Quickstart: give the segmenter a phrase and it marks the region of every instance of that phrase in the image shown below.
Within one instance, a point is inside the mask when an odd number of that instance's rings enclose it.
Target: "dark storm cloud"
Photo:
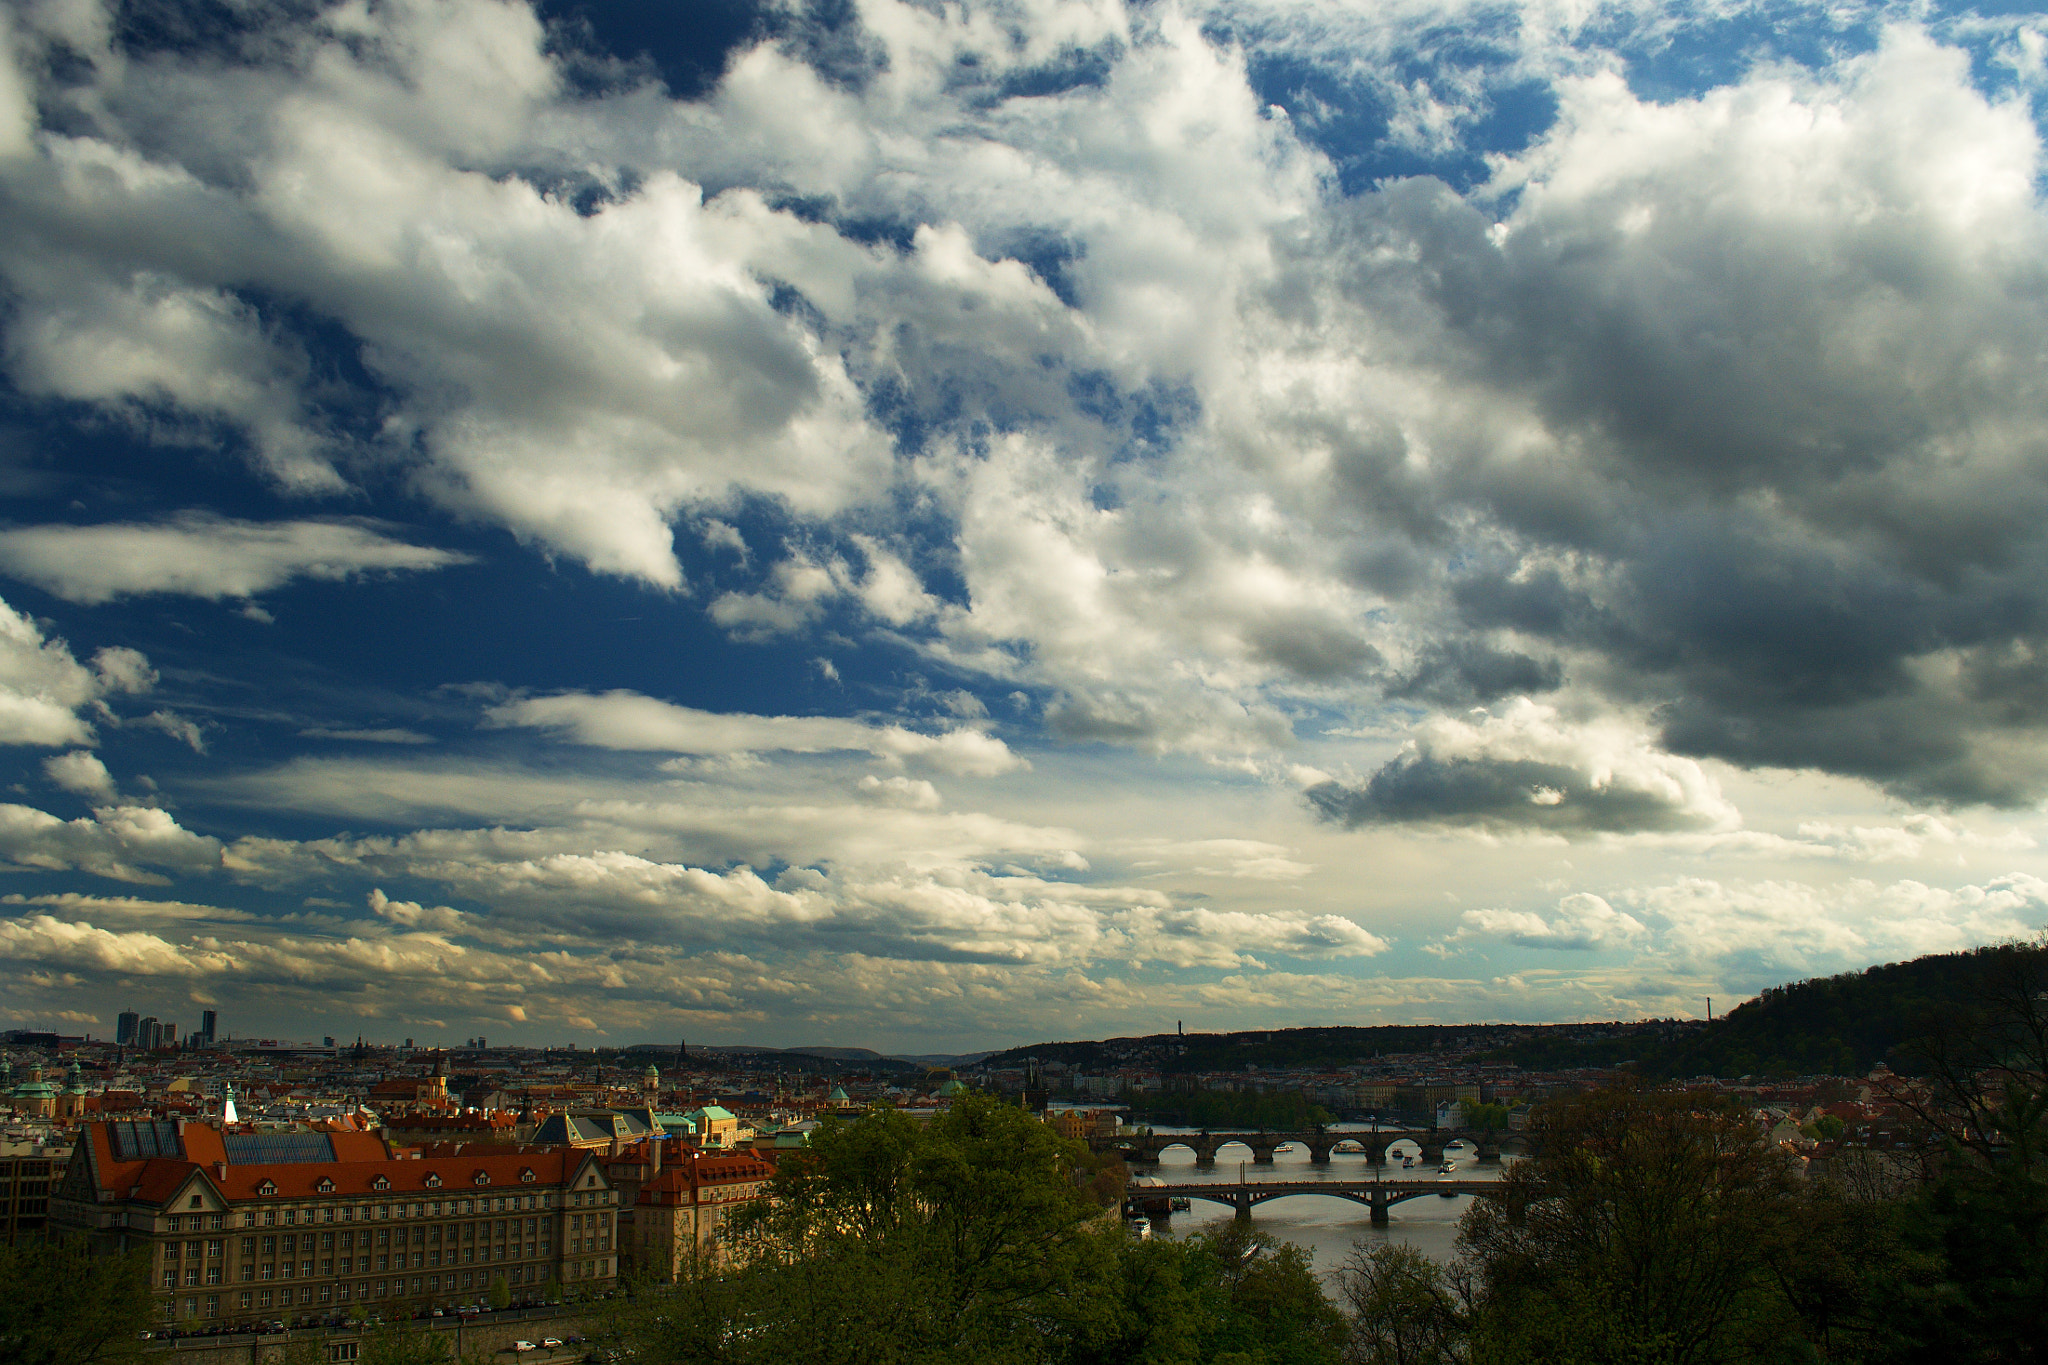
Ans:
[[[2033,755],[2048,709],[2037,660],[2048,657],[2048,399],[2035,358],[2048,346],[2048,276],[2038,266],[2045,235],[2026,168],[2039,165],[2034,128],[1968,88],[1955,53],[1898,35],[1835,88],[1718,93],[1699,103],[1645,108],[1615,85],[1591,80],[1577,94],[1497,224],[1481,202],[1422,178],[1352,202],[1341,216],[1343,290],[1387,328],[1391,346],[1465,393],[1460,422],[1429,429],[1426,464],[1386,441],[1333,461],[1331,490],[1379,528],[1414,528],[1417,477],[1442,521],[1483,527],[1440,580],[1448,629],[1391,693],[1448,706],[1556,685],[1563,673],[1464,666],[1478,632],[1513,632],[1528,655],[1561,654],[1574,683],[1650,712],[1669,751],[1756,766],[1811,768],[1866,778],[1907,799],[2020,805],[2048,792],[2048,771]],[[1478,774],[1428,766],[1391,768],[1339,805],[1378,820],[1412,809],[1519,810]],[[1842,128],[1787,141],[1774,110],[1827,105]]]
[[[1247,625],[1243,635],[1254,656],[1311,681],[1326,681],[1352,676],[1381,659],[1377,649],[1344,627],[1310,612],[1271,613]]]
[[[1425,700],[1448,709],[1492,702],[1513,695],[1536,695],[1557,690],[1564,682],[1563,666],[1555,659],[1540,660],[1516,651],[1494,649],[1482,641],[1466,639],[1439,643],[1422,650],[1408,673],[1387,691],[1391,698]]]
[[[1698,829],[1713,823],[1709,816],[1673,800],[1671,794],[1618,783],[1596,784],[1583,771],[1569,765],[1529,760],[1442,757],[1411,753],[1388,763],[1361,786],[1351,787],[1328,781],[1305,793],[1320,816],[1351,827],[1409,824],[1508,830],[1532,830],[1570,835]]]

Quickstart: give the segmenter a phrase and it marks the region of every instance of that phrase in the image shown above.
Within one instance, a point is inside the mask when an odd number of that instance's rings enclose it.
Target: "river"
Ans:
[[[1318,1275],[1334,1290],[1334,1279],[1359,1243],[1369,1246],[1391,1241],[1408,1244],[1443,1263],[1452,1260],[1458,1220],[1473,1200],[1467,1195],[1407,1200],[1391,1207],[1388,1227],[1372,1227],[1367,1206],[1345,1199],[1302,1195],[1272,1200],[1253,1209],[1254,1225],[1280,1239],[1309,1249]],[[1251,1151],[1240,1144],[1225,1144],[1211,1168],[1197,1168],[1193,1152],[1180,1146],[1165,1151],[1158,1165],[1131,1165],[1132,1176],[1154,1176],[1168,1183],[1233,1183],[1239,1180],[1309,1181],[1354,1179],[1372,1170],[1363,1152],[1335,1152],[1327,1165],[1314,1165],[1306,1149],[1296,1144],[1275,1153],[1272,1166],[1253,1165]],[[1233,1218],[1233,1211],[1222,1205],[1195,1201],[1191,1211],[1171,1216],[1168,1234],[1179,1237]],[[1469,1149],[1453,1148],[1450,1154],[1458,1158],[1457,1180],[1497,1180],[1503,1166],[1476,1164]],[[1381,1170],[1386,1179],[1435,1180],[1435,1167],[1421,1164],[1404,1169],[1397,1154]],[[1191,1133],[1196,1130],[1154,1125],[1157,1134]],[[1369,1131],[1362,1125],[1336,1125],[1330,1132]],[[1407,1150],[1397,1143],[1394,1154]]]

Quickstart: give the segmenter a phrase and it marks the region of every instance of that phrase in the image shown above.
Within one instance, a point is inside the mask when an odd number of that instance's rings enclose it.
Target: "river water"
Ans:
[[[1458,1220],[1473,1201],[1470,1195],[1406,1200],[1391,1207],[1389,1226],[1373,1228],[1368,1207],[1343,1198],[1300,1195],[1269,1201],[1252,1210],[1254,1225],[1280,1239],[1309,1249],[1318,1275],[1334,1289],[1334,1278],[1360,1243],[1368,1247],[1390,1241],[1408,1244],[1443,1263],[1452,1260]],[[1181,1146],[1167,1150],[1156,1165],[1131,1165],[1132,1176],[1152,1176],[1168,1183],[1234,1183],[1240,1180],[1300,1181],[1357,1179],[1374,1171],[1363,1152],[1334,1152],[1327,1165],[1313,1165],[1306,1149],[1296,1144],[1276,1152],[1272,1166],[1253,1165],[1250,1149],[1234,1143],[1219,1148],[1213,1168],[1197,1168],[1193,1152]],[[1189,1212],[1173,1214],[1165,1231],[1178,1238],[1231,1219],[1235,1214],[1227,1206],[1196,1200]],[[1380,1173],[1384,1179],[1438,1180],[1434,1165],[1401,1166],[1401,1153],[1413,1154],[1413,1143],[1395,1145]],[[1453,1147],[1449,1153],[1458,1159],[1457,1180],[1497,1180],[1503,1166],[1477,1164],[1468,1148]],[[1191,1133],[1196,1130],[1154,1126],[1157,1134]],[[1367,1131],[1362,1125],[1337,1125],[1330,1132]]]

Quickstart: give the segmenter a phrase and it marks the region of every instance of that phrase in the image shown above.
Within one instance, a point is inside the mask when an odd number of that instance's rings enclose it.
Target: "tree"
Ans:
[[[1182,1240],[1133,1239],[1113,1228],[1096,1234],[1111,1251],[1108,1277],[1088,1286],[1062,1324],[1064,1330],[1044,1359],[1076,1365],[1338,1365],[1346,1328],[1343,1318],[1325,1295],[1302,1248],[1279,1242],[1237,1219]]]
[[[1476,1360],[1692,1365],[1765,1359],[1798,1328],[1796,1315],[1766,1268],[1785,1242],[1796,1189],[1788,1159],[1766,1143],[1756,1122],[1717,1096],[1615,1089],[1541,1107],[1529,1129],[1539,1154],[1505,1174],[1500,1195],[1477,1202],[1462,1223],[1459,1240],[1474,1279],[1473,1354]]]
[[[1335,1365],[1345,1334],[1345,1322],[1314,1276],[1307,1252],[1255,1229],[1248,1219],[1234,1219],[1193,1238],[1197,1263],[1220,1292],[1212,1335],[1214,1361],[1256,1365]]]
[[[397,1321],[380,1325],[361,1341],[360,1365],[444,1365],[453,1353],[447,1334]]]
[[[1353,1323],[1346,1358],[1355,1365],[1454,1365],[1466,1358],[1469,1303],[1460,1276],[1412,1247],[1391,1242],[1373,1246],[1360,1242],[1340,1276],[1340,1291]]]
[[[1506,1106],[1496,1103],[1482,1103],[1464,1099],[1461,1104],[1463,1122],[1465,1127],[1489,1133],[1507,1128],[1508,1112]]]
[[[1236,1224],[1183,1241],[1132,1239],[1097,1186],[1105,1169],[1033,1116],[973,1095],[924,1125],[887,1110],[818,1129],[807,1149],[784,1158],[765,1199],[739,1209],[725,1224],[727,1262],[643,1295],[632,1342],[640,1365],[885,1365],[965,1361],[1031,1365],[1336,1365],[1344,1324],[1311,1272],[1306,1253]]]
[[[0,1357],[14,1365],[118,1365],[139,1359],[143,1348],[140,1334],[152,1324],[148,1255],[140,1251],[112,1257],[95,1255],[80,1241],[0,1247],[0,1328]]]
[[[495,1310],[504,1310],[510,1306],[511,1296],[509,1284],[503,1275],[492,1278],[488,1296],[491,1307]]]
[[[1987,961],[1982,992],[1971,1007],[1936,1018],[1908,1055],[1926,1074],[1924,1087],[1895,1079],[1888,1087],[1891,1098],[1917,1114],[1931,1134],[1938,1177],[1920,1204],[1924,1227],[1937,1239],[1949,1294],[1923,1299],[1916,1335],[1941,1344],[1953,1361],[2028,1362],[2048,1361],[2048,946],[2035,942],[1978,951]]]
[[[701,1277],[655,1309],[642,1352],[658,1360],[778,1360],[783,1362],[929,1359],[1024,1360],[1043,1358],[1090,1283],[1101,1280],[1111,1249],[1090,1227],[1102,1209],[1077,1180],[1089,1165],[1082,1149],[1024,1111],[969,1095],[926,1125],[889,1110],[820,1128],[807,1149],[785,1158],[764,1199],[735,1212],[724,1227],[732,1264],[722,1277]]]

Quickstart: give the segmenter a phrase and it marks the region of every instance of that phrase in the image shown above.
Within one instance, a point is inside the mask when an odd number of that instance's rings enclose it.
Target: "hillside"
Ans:
[[[1693,1021],[1644,1021],[1553,1025],[1508,1025],[1496,1024],[1294,1028],[1223,1033],[1173,1033],[1092,1041],[1043,1042],[987,1056],[976,1069],[1014,1068],[1030,1062],[1057,1062],[1086,1071],[1139,1065],[1171,1074],[1244,1068],[1335,1067],[1369,1063],[1384,1058],[1427,1055],[1468,1056],[1476,1050],[1496,1051],[1517,1045],[1606,1048],[1628,1058],[1663,1040],[1704,1027]]]
[[[1930,1022],[1965,1010],[1980,997],[1987,973],[2014,954],[2048,960],[2048,946],[1995,945],[1774,987],[1715,1021],[1588,1022],[1575,1024],[1334,1027],[1181,1034],[1039,1043],[990,1055],[976,1069],[1000,1069],[1053,1061],[1087,1071],[1134,1065],[1172,1074],[1244,1068],[1338,1067],[1425,1053],[1511,1062],[1533,1072],[1626,1066],[1650,1080],[1716,1076],[1862,1075],[1881,1062],[1905,1073],[1916,1068],[1906,1044],[1927,1032]]]
[[[1938,1020],[1965,1011],[1980,1000],[1987,975],[2013,955],[2048,960],[2048,949],[2037,945],[1994,945],[1960,953],[1935,955],[1772,988],[1704,1028],[1663,1040],[1625,1059],[1597,1042],[1554,1044],[1527,1039],[1502,1049],[1494,1055],[1531,1069],[1612,1064],[1628,1059],[1646,1079],[1684,1079],[1696,1076],[1862,1075],[1881,1062],[1902,1073],[1917,1069],[1909,1044]]]

